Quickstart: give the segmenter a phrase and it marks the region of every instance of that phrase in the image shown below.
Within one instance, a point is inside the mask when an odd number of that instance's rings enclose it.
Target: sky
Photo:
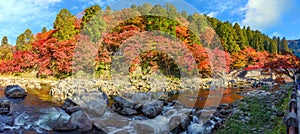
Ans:
[[[185,10],[191,14],[196,12],[209,15],[209,16],[217,18],[223,21],[228,21],[232,23],[238,23],[242,26],[250,26],[252,29],[261,31],[265,34],[271,37],[275,36],[284,37],[290,40],[296,39],[300,39],[300,0],[20,0],[0,0],[0,39],[4,36],[8,36],[9,42],[11,44],[15,44],[17,36],[24,32],[27,29],[31,29],[35,33],[39,33],[44,26],[49,29],[53,29],[53,23],[57,14],[62,8],[66,8],[71,11],[74,15],[78,14],[86,8],[95,4],[99,5],[104,9],[107,5],[111,6],[114,10],[120,9],[126,7],[130,7],[131,4],[139,5],[143,3],[159,4],[163,4],[166,2],[173,4],[180,10]]]

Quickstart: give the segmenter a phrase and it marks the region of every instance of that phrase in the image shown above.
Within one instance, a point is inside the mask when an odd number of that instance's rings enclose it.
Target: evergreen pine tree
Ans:
[[[8,44],[8,40],[7,36],[4,36],[1,41],[1,46],[9,45]]]
[[[72,38],[77,34],[78,34],[79,30],[77,29],[76,28],[74,24],[76,20],[76,17],[69,12],[70,11],[66,9],[62,9],[58,14],[54,23],[54,29],[58,30],[51,36],[55,38],[56,38],[60,41],[63,41],[68,40]],[[85,21],[84,19],[83,17],[83,21]]]

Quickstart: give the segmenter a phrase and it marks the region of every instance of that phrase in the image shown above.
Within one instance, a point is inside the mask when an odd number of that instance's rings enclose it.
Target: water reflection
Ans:
[[[185,92],[180,94],[181,99],[181,103],[182,103],[189,107],[195,107],[202,108],[207,107],[214,106],[219,103],[219,100],[220,96],[218,95],[223,95],[221,101],[220,103],[231,103],[236,102],[234,101],[244,98],[236,93],[241,92],[240,89],[226,88],[228,89],[222,90],[200,90],[198,94],[197,92],[185,91]],[[176,99],[178,96],[179,95],[175,95],[171,97],[171,100],[176,100]],[[215,97],[216,99],[209,99],[208,101],[208,96],[212,97],[213,98]],[[194,100],[196,99],[196,101],[194,104]],[[223,94],[222,93],[223,91]]]
[[[43,108],[56,107],[60,105],[52,102],[51,101],[51,96],[49,95],[50,87],[51,86],[43,86],[43,88],[39,90],[37,89],[33,89],[27,90],[28,93],[24,100],[20,99],[9,99],[13,102],[14,110],[19,111],[19,110],[26,111],[31,111],[34,109],[39,109]],[[0,98],[4,98],[5,97],[4,92],[4,88],[0,88]]]

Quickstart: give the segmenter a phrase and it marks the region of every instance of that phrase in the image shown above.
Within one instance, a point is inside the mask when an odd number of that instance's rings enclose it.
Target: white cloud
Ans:
[[[278,32],[273,32],[271,35],[271,37],[276,36],[277,37],[281,37],[281,34]]]
[[[207,16],[214,17],[216,17],[218,14],[219,13],[214,11],[209,13],[208,12]]]
[[[291,1],[292,0],[249,0],[245,8],[244,7],[244,11],[246,11],[246,15],[244,20],[242,20],[242,24],[244,25],[248,25],[255,29],[264,29],[272,26],[273,25],[274,25],[280,21],[282,16],[285,11],[289,9]]]
[[[2,38],[2,36],[8,36],[10,44],[15,42],[16,35],[17,36],[26,29],[28,28],[32,29],[36,29],[38,27],[49,26],[49,21],[52,25],[52,22],[56,15],[56,11],[51,11],[50,12],[49,7],[61,2],[61,0],[25,0],[21,1],[17,0],[0,0],[0,38]]]

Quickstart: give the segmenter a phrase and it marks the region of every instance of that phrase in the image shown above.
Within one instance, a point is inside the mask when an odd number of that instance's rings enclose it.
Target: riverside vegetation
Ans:
[[[222,134],[235,133],[263,133],[267,134],[271,133],[278,134],[286,132],[286,126],[283,122],[283,118],[286,113],[288,106],[289,98],[292,86],[291,84],[290,84],[280,86],[279,90],[272,92],[263,92],[263,89],[260,93],[253,95],[246,95],[244,99],[236,102],[237,107],[231,116],[224,122],[223,126],[219,127],[220,128],[214,132]]]

